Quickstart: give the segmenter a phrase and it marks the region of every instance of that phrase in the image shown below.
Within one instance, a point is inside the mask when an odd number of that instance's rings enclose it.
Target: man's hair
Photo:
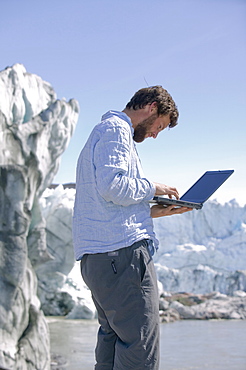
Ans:
[[[158,116],[166,115],[170,114],[170,122],[169,127],[171,128],[177,125],[177,122],[179,114],[177,107],[174,101],[169,93],[163,87],[158,85],[159,86],[154,86],[143,88],[136,92],[129,102],[127,103],[126,108],[131,109],[137,110],[143,108],[148,104],[152,104],[153,102],[157,102],[157,112]]]

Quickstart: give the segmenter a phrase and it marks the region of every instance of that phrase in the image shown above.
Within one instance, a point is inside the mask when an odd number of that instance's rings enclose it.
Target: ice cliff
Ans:
[[[1,143],[0,154],[0,283],[1,290],[0,301],[0,367],[10,369],[50,369],[50,354],[48,328],[37,295],[37,287],[38,283],[35,270],[43,263],[53,259],[46,246],[46,222],[40,211],[39,200],[44,190],[51,184],[59,166],[60,156],[66,148],[73,132],[78,118],[78,103],[74,100],[66,101],[56,99],[56,95],[51,85],[36,75],[28,73],[22,64],[17,64],[0,72],[0,139]]]
[[[202,210],[197,211],[193,211],[183,215],[174,216],[155,220],[155,230],[160,241],[160,248],[155,258],[158,277],[166,291],[178,292],[183,291],[197,293],[209,293],[215,291],[230,295],[237,290],[246,290],[246,206],[242,207],[233,199],[229,203],[221,204],[216,201],[208,201],[204,206]]]

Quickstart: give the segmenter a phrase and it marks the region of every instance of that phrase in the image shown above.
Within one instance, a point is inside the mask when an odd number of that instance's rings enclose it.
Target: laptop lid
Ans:
[[[222,171],[208,171],[203,174],[197,181],[180,199],[180,200],[192,202],[197,203],[203,203],[222,185],[235,170],[224,170]]]
[[[176,205],[180,207],[182,206],[191,208],[200,209],[202,208],[204,202],[223,184],[234,171],[235,170],[224,170],[222,171],[208,171],[203,174],[179,200],[166,198],[162,196],[158,196],[154,197],[152,202],[168,206],[169,205]]]

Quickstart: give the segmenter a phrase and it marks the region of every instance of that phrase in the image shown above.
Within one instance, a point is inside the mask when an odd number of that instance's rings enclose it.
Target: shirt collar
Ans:
[[[126,113],[119,111],[111,110],[109,111],[102,116],[102,120],[106,119],[112,116],[116,116],[125,121],[129,124],[132,134],[133,137],[134,131],[130,117],[125,114]]]

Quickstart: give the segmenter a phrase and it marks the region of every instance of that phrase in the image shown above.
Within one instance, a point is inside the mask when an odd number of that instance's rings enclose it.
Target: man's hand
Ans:
[[[176,199],[179,199],[179,194],[176,188],[168,186],[163,184],[157,183],[154,182],[153,184],[155,185],[156,189],[155,195],[168,195],[170,199],[173,195]]]
[[[152,218],[156,218],[160,217],[173,215],[176,214],[181,214],[192,210],[192,208],[182,207],[178,207],[174,205],[168,206],[169,207],[165,207],[162,205],[155,205],[151,207],[151,216]]]

